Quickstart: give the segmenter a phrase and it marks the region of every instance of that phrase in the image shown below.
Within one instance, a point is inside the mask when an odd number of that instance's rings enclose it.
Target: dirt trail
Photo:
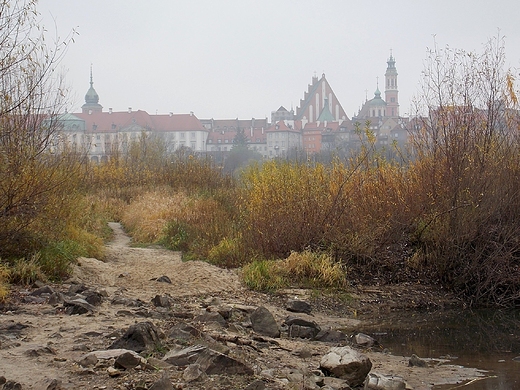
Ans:
[[[109,223],[114,232],[113,241],[107,245],[105,262],[90,258],[79,258],[79,264],[74,271],[74,280],[89,285],[104,286],[109,293],[122,288],[126,289],[125,294],[130,297],[147,301],[157,294],[169,294],[174,297],[209,294],[220,292],[234,293],[243,290],[236,271],[218,268],[205,262],[197,261],[182,262],[180,252],[173,252],[165,249],[139,248],[130,247],[131,240],[123,231],[119,223]],[[161,276],[166,276],[171,280],[171,284],[150,281]]]

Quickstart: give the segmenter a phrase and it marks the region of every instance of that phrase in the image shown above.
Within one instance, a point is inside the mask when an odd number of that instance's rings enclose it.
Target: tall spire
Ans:
[[[99,96],[95,90],[93,86],[93,78],[92,63],[90,66],[90,87],[85,96],[85,103],[82,107],[82,112],[86,113],[95,112],[102,112],[102,107],[99,103]]]

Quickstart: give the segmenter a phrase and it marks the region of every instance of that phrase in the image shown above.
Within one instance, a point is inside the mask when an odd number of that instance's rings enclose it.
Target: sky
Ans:
[[[427,53],[434,45],[482,52],[484,43],[500,34],[505,37],[506,65],[520,69],[520,1],[513,0],[254,0],[39,0],[40,19],[51,37],[63,39],[74,29],[77,33],[58,69],[64,73],[70,89],[68,112],[80,112],[89,85],[90,69],[92,65],[94,85],[105,111],[111,108],[115,111],[144,110],[151,114],[184,113],[193,112],[200,119],[267,118],[281,106],[296,109],[315,74],[319,77],[324,74],[349,117],[357,113],[364,100],[373,98],[378,79],[382,93],[388,57],[392,54],[397,62],[400,114],[406,117],[412,100],[419,93],[419,84]]]

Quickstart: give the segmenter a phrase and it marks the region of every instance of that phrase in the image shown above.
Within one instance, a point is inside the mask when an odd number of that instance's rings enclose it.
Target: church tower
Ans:
[[[398,117],[399,115],[398,89],[397,78],[398,74],[395,65],[395,60],[391,53],[390,57],[387,62],[387,69],[385,75],[385,90],[386,112],[386,117]]]
[[[85,103],[82,107],[82,113],[90,114],[93,112],[102,112],[102,107],[99,103],[99,97],[93,86],[92,65],[90,71],[90,87],[85,96]]]

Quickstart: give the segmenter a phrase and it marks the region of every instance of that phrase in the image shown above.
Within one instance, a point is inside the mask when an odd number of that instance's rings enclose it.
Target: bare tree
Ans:
[[[57,67],[73,37],[74,31],[63,41],[58,38],[52,43],[46,42],[46,31],[39,23],[36,0],[0,0],[0,256],[25,254],[26,244],[34,248],[37,234],[34,225],[40,217],[55,220],[47,229],[53,231],[52,227],[63,224],[62,209],[56,203],[63,202],[73,183],[72,179],[78,172],[77,155],[63,146],[59,152],[52,146],[61,141],[59,113],[63,111],[66,92],[62,78],[57,71]]]
[[[421,190],[413,201],[423,205],[422,214],[418,219],[417,237],[424,254],[424,262],[448,285],[475,303],[497,303],[510,305],[520,302],[520,245],[517,238],[520,234],[520,183],[518,179],[520,172],[518,133],[518,110],[513,71],[505,66],[505,47],[503,37],[498,36],[489,40],[480,54],[456,49],[434,47],[428,54],[420,99],[417,106],[418,125],[410,136],[416,157],[413,168]]]

